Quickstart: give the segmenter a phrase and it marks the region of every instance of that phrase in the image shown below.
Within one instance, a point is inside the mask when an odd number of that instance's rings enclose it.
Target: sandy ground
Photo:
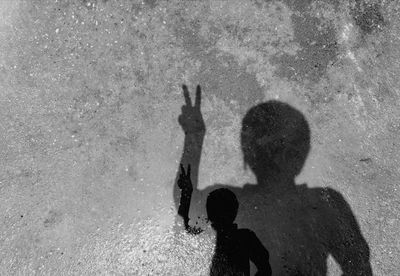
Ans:
[[[0,4],[0,246],[0,275],[95,275],[207,275],[213,243],[182,234],[183,247],[174,244],[173,226],[176,212],[172,194],[175,176],[182,151],[184,135],[177,121],[183,101],[181,85],[186,83],[193,93],[197,83],[203,87],[202,110],[207,127],[199,175],[199,187],[203,189],[218,182],[241,188],[247,182],[254,183],[254,175],[244,168],[239,138],[242,118],[248,109],[258,103],[273,99],[288,103],[303,113],[311,128],[311,151],[297,183],[306,183],[310,187],[329,187],[341,193],[351,208],[370,249],[370,262],[375,275],[399,275],[400,271],[400,202],[399,171],[400,101],[400,5],[395,1],[368,1],[359,5],[350,1],[339,1],[335,6],[329,1],[211,1],[51,0],[2,0]],[[329,275],[338,275],[341,271],[330,256],[328,263]]]

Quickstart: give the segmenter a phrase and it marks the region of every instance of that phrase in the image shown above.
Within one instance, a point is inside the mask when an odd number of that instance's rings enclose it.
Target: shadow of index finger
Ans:
[[[184,85],[182,86],[183,92],[183,93],[185,100],[185,104],[189,106],[192,106],[190,95],[188,89],[186,85]]]
[[[195,107],[196,107],[200,109],[201,105],[201,93],[202,95],[201,86],[199,85],[197,85],[196,92],[195,103]]]

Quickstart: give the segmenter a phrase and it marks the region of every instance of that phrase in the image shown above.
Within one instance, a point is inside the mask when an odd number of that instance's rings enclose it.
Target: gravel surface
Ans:
[[[175,232],[176,209],[173,197],[174,181],[182,151],[184,135],[177,120],[184,102],[181,87],[185,83],[193,94],[197,83],[203,88],[202,110],[207,128],[199,172],[199,189],[207,189],[215,183],[222,183],[238,189],[256,181],[250,170],[244,167],[240,143],[241,122],[248,109],[259,103],[273,99],[287,103],[303,113],[311,128],[311,149],[304,167],[295,182],[314,189],[327,187],[339,193],[352,210],[370,252],[370,263],[375,275],[400,275],[400,241],[400,165],[400,3],[391,0],[371,1],[312,1],[247,1],[240,0],[218,1],[54,0],[2,0],[0,8],[0,275],[207,275],[215,238],[211,234],[200,238]],[[334,257],[328,256],[327,275],[340,275],[340,269]]]

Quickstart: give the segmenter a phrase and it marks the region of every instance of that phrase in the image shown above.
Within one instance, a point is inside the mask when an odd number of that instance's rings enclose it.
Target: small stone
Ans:
[[[167,256],[163,254],[162,254],[158,256],[158,261],[161,262],[166,262],[167,260]]]

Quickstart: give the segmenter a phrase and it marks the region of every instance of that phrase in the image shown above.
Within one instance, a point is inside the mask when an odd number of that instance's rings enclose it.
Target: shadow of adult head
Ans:
[[[327,275],[327,259],[329,255],[333,257],[340,267],[344,275],[372,275],[369,259],[369,249],[351,209],[340,193],[328,187],[309,188],[306,184],[295,185],[295,177],[300,174],[310,150],[310,129],[306,119],[302,113],[289,105],[278,101],[268,101],[251,108],[242,120],[241,141],[244,163],[250,167],[257,179],[257,185],[246,185],[242,188],[235,191],[242,206],[239,211],[238,220],[239,225],[253,229],[270,252],[272,271],[277,275]]]
[[[287,183],[287,181],[282,181],[292,179],[300,173],[310,149],[310,130],[307,121],[301,113],[289,105],[278,101],[268,101],[268,102],[260,104],[250,109],[245,116],[242,122],[241,141],[243,156],[245,164],[249,166],[257,177],[258,184],[265,185],[272,180]]]

